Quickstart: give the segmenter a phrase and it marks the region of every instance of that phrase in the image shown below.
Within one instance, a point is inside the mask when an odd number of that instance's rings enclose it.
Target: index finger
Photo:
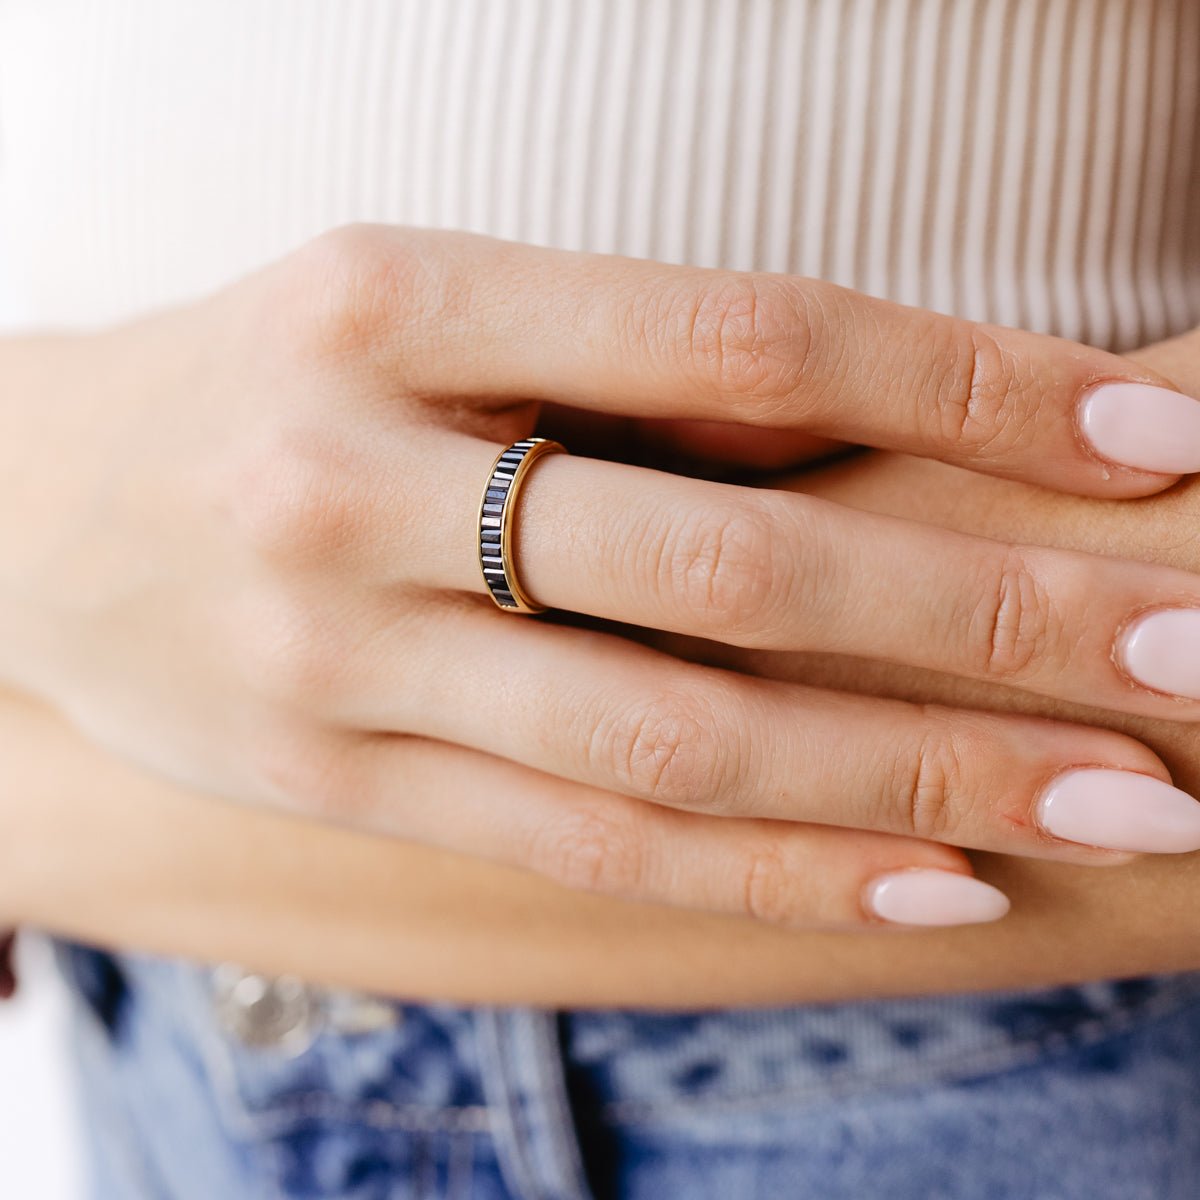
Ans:
[[[685,268],[632,259],[549,250],[469,235],[387,230],[372,232],[362,249],[378,266],[386,296],[368,290],[362,302],[383,341],[384,358],[403,365],[406,383],[421,395],[559,401],[586,409],[630,416],[701,419],[792,430],[936,458],[985,472],[1087,495],[1125,498],[1155,493],[1200,466],[1200,403],[1179,393],[1149,369],[1116,355],[1051,337],[958,319],[877,299],[824,282],[780,275]]]

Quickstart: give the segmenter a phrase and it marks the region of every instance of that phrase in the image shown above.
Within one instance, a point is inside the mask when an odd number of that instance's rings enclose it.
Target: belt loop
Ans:
[[[509,1189],[521,1200],[592,1200],[569,1101],[554,1011],[519,1008],[480,1008],[475,1012],[483,1086],[492,1121],[498,1159]]]

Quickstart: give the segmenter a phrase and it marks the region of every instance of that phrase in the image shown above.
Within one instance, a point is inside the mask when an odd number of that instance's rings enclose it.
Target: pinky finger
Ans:
[[[331,794],[320,801],[321,811],[357,826],[532,870],[566,887],[625,899],[744,916],[775,924],[806,928],[900,925],[942,926],[993,921],[1009,911],[1005,894],[972,876],[968,858],[958,849],[901,836],[771,820],[714,817],[671,809],[564,780],[474,750],[422,739],[376,733],[351,744],[334,769],[319,772]]]

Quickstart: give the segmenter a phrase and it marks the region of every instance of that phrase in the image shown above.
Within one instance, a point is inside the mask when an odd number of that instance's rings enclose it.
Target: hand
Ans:
[[[943,923],[999,916],[1004,902],[968,877],[966,857],[931,840],[1099,864],[1123,857],[1054,836],[1056,821],[1079,833],[1076,766],[1102,769],[1128,819],[1099,830],[1119,850],[1182,850],[1200,842],[1191,801],[1164,786],[1165,768],[1144,746],[1106,731],[843,696],[706,669],[619,638],[501,615],[482,596],[474,543],[475,509],[496,450],[532,431],[541,400],[627,416],[731,421],[900,447],[988,471],[1114,498],[1150,494],[1194,462],[1162,430],[1196,421],[1195,406],[1131,363],[1096,351],[875,302],[827,285],[554,253],[459,236],[356,229],[330,236],[207,302],[71,346],[67,389],[39,396],[28,420],[46,431],[8,474],[33,495],[52,463],[63,478],[48,505],[14,503],[1,605],[7,678],[50,700],[95,740],[195,788],[323,816],[532,867],[574,885],[799,923],[854,924],[876,918]],[[913,663],[1156,716],[1196,718],[1200,705],[1136,685],[1118,651],[1132,619],[1158,606],[1200,606],[1200,580],[1178,571],[985,541],[790,495],[736,488],[559,455],[539,463],[522,498],[520,575],[534,596],[553,607],[750,646],[828,649]]]
[[[864,510],[919,521],[987,537],[1139,559],[1192,572],[1200,571],[1200,480],[1194,477],[1135,505],[1108,505],[980,476],[903,455],[870,454],[776,483]],[[1104,725],[1143,739],[1163,757],[1182,786],[1200,792],[1200,764],[1193,721],[1162,721],[1105,707],[1097,700],[1070,702],[987,683],[831,655],[791,655],[714,649],[712,644],[669,639],[671,650],[743,672],[906,699],[1025,713]],[[1200,334],[1199,330],[1130,353],[1129,357],[1171,378],[1182,389],[1200,387]],[[1200,662],[1195,641],[1179,630],[1162,648],[1161,660],[1180,691],[1200,690]]]

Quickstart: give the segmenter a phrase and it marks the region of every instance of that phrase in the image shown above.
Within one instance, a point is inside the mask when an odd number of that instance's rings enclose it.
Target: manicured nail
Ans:
[[[1080,430],[1098,456],[1116,464],[1147,471],[1174,474],[1192,473],[1200,470],[1200,402],[1169,389],[1138,383],[1108,383],[1092,388],[1082,399],[1079,415]]]
[[[1200,849],[1200,805],[1190,795],[1154,777],[1127,771],[1093,768],[1070,770],[1054,779],[1041,798],[1037,815],[1044,829],[1058,838],[1102,848],[1146,853],[1181,853]]]
[[[1176,696],[1200,699],[1200,609],[1170,609],[1151,612],[1139,618],[1123,631],[1117,645],[1117,661],[1133,679],[1149,688]]]
[[[944,870],[916,868],[894,872],[878,877],[867,887],[866,904],[877,917],[890,922],[918,926],[947,926],[988,922],[1002,918],[1010,909],[1009,899],[997,888],[972,877]]]

